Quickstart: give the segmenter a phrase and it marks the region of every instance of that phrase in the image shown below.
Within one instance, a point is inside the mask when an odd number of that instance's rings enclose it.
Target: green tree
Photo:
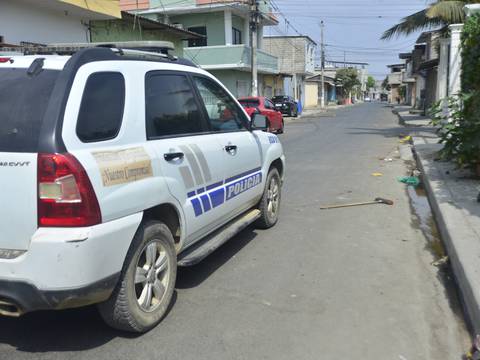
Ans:
[[[358,73],[356,69],[350,68],[345,68],[337,71],[336,78],[336,83],[343,86],[344,91],[345,95],[349,95],[355,87],[361,85],[361,84],[358,78]]]
[[[468,4],[480,3],[480,0],[465,0],[461,1],[457,0],[437,0],[422,10],[403,18],[401,22],[397,24],[383,33],[382,38],[384,41],[392,38],[395,36],[408,35],[417,31],[422,30],[430,29],[438,27],[444,27],[456,23],[464,23],[465,17],[464,6]]]
[[[371,76],[368,76],[367,83],[367,89],[369,90],[373,88],[375,88],[376,84],[376,83],[375,79]]]
[[[389,84],[388,76],[383,80],[382,84],[382,88],[385,90],[390,91],[391,87]]]

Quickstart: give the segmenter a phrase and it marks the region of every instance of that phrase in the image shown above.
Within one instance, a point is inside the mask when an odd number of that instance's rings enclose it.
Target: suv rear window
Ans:
[[[118,135],[122,122],[125,100],[125,81],[123,75],[118,72],[99,72],[90,75],[85,86],[76,127],[77,135],[82,142],[92,142],[109,140],[114,138]]]
[[[44,70],[36,75],[27,75],[27,69],[21,68],[10,68],[6,69],[0,69],[0,152],[38,152],[39,135],[43,120],[44,115],[54,86],[60,72],[56,70]]]
[[[246,107],[255,108],[259,106],[259,100],[251,99],[241,99],[243,100],[239,100],[240,104],[244,107]]]

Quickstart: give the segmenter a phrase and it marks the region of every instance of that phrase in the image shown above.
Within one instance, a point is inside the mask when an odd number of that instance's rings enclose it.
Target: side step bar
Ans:
[[[202,260],[216,250],[223,244],[259,218],[261,214],[260,210],[254,209],[236,218],[219,229],[196,244],[179,254],[178,261],[178,266],[183,266],[183,267],[196,265]]]

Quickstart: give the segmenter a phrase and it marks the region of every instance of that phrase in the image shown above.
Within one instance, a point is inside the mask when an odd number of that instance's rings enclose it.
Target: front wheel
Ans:
[[[131,247],[128,252],[119,282],[109,300],[98,305],[100,313],[107,324],[116,329],[132,332],[141,333],[148,331],[158,324],[166,314],[173,296],[177,270],[177,260],[173,237],[168,227],[160,221],[148,221],[140,226],[133,240]]]
[[[271,168],[267,176],[266,184],[264,192],[261,200],[259,204],[258,208],[261,212],[260,218],[256,221],[256,226],[263,229],[267,229],[273,227],[277,223],[278,219],[279,212],[281,199],[281,180],[279,172],[276,168]]]

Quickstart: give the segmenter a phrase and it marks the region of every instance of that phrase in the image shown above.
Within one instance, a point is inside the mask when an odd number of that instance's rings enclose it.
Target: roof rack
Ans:
[[[84,43],[60,43],[44,45],[25,45],[9,47],[0,47],[1,51],[21,52],[30,54],[34,53],[35,54],[39,53],[44,54],[52,53],[57,54],[71,54],[80,50],[87,48],[103,47],[107,48],[127,50],[136,50],[168,55],[169,51],[175,49],[173,43],[165,41],[128,41],[126,42],[106,42]]]
[[[17,53],[21,53],[24,55],[50,55],[54,54],[61,55],[72,55],[80,50],[92,48],[106,48],[120,56],[125,56],[136,59],[155,61],[161,60],[166,61],[174,61],[184,65],[196,67],[191,61],[173,56],[168,52],[175,49],[173,43],[166,41],[127,41],[125,42],[107,42],[85,43],[62,43],[34,46],[30,45],[26,46],[4,47],[0,47],[0,52]]]

